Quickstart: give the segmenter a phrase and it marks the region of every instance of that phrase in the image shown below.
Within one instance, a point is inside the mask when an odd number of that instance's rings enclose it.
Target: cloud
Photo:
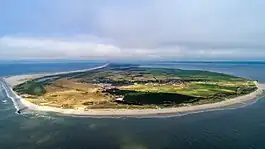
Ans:
[[[0,38],[1,56],[4,57],[25,58],[42,58],[46,59],[53,58],[74,58],[72,59],[79,58],[95,58],[110,57],[114,57],[120,54],[120,49],[112,45],[94,43],[86,41],[72,40],[67,39],[49,38],[26,37],[4,37]]]
[[[37,1],[31,0],[18,2],[14,6],[12,2],[7,1],[0,6],[0,20],[1,24],[0,33],[0,58],[16,58],[27,59],[31,58],[54,59],[62,58],[66,59],[167,59],[179,60],[208,59],[261,59],[265,58],[265,10],[263,7],[265,3],[263,0],[254,0],[250,1],[240,0],[222,0],[218,1],[206,0],[188,0],[186,1],[174,0],[163,1],[159,0],[116,0],[112,1],[106,0],[95,1],[81,0],[41,0]]]
[[[192,49],[192,50],[185,46],[172,46],[157,48],[126,48],[120,47],[110,44],[93,42],[76,37],[67,38],[49,37],[51,38],[43,37],[2,37],[0,40],[0,58],[3,59],[70,59],[95,59],[114,60],[112,59],[129,60],[127,59],[136,60],[140,59],[143,60],[149,60],[154,59],[163,60],[167,59],[172,60],[212,59],[221,59],[224,57],[233,59],[234,58],[247,58],[258,57],[261,55],[265,54],[265,52],[257,53],[248,50],[236,49]]]

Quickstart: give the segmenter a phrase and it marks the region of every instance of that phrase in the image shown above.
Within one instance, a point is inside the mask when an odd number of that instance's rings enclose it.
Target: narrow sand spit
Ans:
[[[94,70],[103,68],[108,66],[110,64],[106,64],[104,65],[92,68],[79,70],[71,71],[60,72],[52,73],[46,73],[34,74],[22,75],[18,75],[14,76],[6,77],[3,79],[12,87],[13,87],[17,85],[27,81],[30,80],[42,77],[54,75],[66,74],[78,72],[82,72]]]
[[[136,116],[147,115],[168,114],[181,113],[199,111],[203,111],[211,109],[218,109],[227,107],[232,105],[241,104],[245,104],[251,101],[255,100],[261,96],[263,96],[265,92],[265,84],[261,84],[257,82],[256,81],[257,90],[249,94],[230,99],[225,100],[220,102],[200,105],[188,106],[170,108],[154,109],[91,109],[87,110],[81,109],[67,109],[45,106],[39,106],[32,103],[20,97],[19,98],[20,102],[26,107],[32,110],[40,111],[53,112],[65,114],[69,115],[92,116]],[[11,86],[9,89],[10,91],[14,92],[11,87],[12,87],[16,85],[24,82],[28,80],[40,77],[51,75],[52,74],[36,74],[34,75],[26,75],[16,76],[5,78],[3,79]],[[90,69],[82,70],[80,71],[85,71],[97,69],[102,68],[107,66],[108,65],[104,65],[102,66]],[[70,72],[64,72],[60,73],[56,73],[58,74],[67,73],[72,73]],[[73,71],[76,72],[81,72],[79,71]]]

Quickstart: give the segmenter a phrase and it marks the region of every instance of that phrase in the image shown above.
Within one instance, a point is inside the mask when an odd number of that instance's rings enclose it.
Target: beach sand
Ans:
[[[22,83],[26,82],[26,81],[42,77],[54,75],[66,74],[78,72],[82,72],[94,70],[103,68],[108,66],[110,64],[104,64],[104,65],[92,68],[79,70],[69,71],[62,72],[50,73],[31,74],[25,75],[19,75],[7,77],[4,77],[4,80],[12,87],[13,87]]]
[[[53,112],[69,115],[90,116],[133,116],[150,115],[167,114],[182,113],[198,111],[205,111],[211,109],[218,109],[227,107],[232,105],[241,104],[246,104],[250,102],[250,101],[257,100],[261,95],[262,97],[265,93],[265,84],[263,84],[256,82],[256,84],[258,88],[257,90],[249,94],[230,99],[225,100],[220,102],[200,105],[177,107],[157,109],[90,109],[86,110],[79,108],[81,109],[66,109],[53,107],[43,106],[39,106],[32,103],[20,97],[20,101],[23,105],[29,109],[38,111]],[[14,76],[6,78],[4,78],[5,82],[6,82],[11,86],[10,89],[14,92],[11,88],[15,86],[28,80],[33,79],[40,77],[51,75],[52,74],[36,74],[34,75],[26,75]],[[102,65],[101,67],[94,68],[85,70],[80,70],[83,71],[93,70],[95,69],[102,68]],[[72,73],[70,72],[61,72],[64,73]],[[77,72],[79,71],[75,71],[73,72]],[[106,65],[103,66],[104,68]]]

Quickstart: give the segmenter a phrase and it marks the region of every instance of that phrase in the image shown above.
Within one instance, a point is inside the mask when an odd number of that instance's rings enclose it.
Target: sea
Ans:
[[[245,106],[238,106],[234,107],[188,114],[183,115],[173,114],[161,116],[147,117],[78,117],[62,115],[54,113],[26,112],[22,114],[17,114],[13,103],[2,86],[0,86],[0,149],[265,149],[265,97],[247,104],[246,102]],[[177,62],[172,61],[168,62],[142,62],[141,66],[189,69],[194,69],[221,72],[248,78],[262,82],[265,82],[265,62]],[[91,68],[102,65],[105,62],[93,62],[89,61],[75,62],[16,62],[10,61],[0,62],[0,77],[24,74],[65,71]]]

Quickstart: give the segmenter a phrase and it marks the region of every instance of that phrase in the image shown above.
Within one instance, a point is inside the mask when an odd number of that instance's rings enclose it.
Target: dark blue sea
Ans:
[[[265,149],[265,98],[261,99],[254,103],[244,107],[231,110],[228,109],[178,116],[147,118],[102,118],[72,117],[48,113],[28,113],[21,115],[16,114],[14,106],[12,102],[7,96],[3,88],[0,87],[0,149]],[[152,67],[164,67],[190,69],[199,69],[222,72],[265,82],[265,62],[146,62],[141,65]],[[64,62],[56,63],[52,62],[48,63],[44,62],[0,62],[0,76],[8,76],[12,75],[64,71],[81,69],[95,67],[103,64],[103,62]]]

